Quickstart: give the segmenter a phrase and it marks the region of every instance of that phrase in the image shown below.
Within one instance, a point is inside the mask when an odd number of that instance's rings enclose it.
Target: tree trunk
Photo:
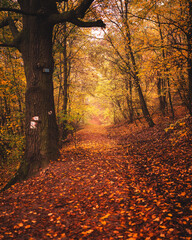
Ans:
[[[133,123],[133,119],[134,115],[133,106],[132,89],[132,82],[131,80],[126,78],[125,81],[125,85],[127,93],[126,94],[126,100],[129,112],[129,119],[130,123]]]
[[[138,92],[140,101],[140,103],[142,110],[144,116],[149,126],[152,127],[155,125],[152,119],[148,110],[147,105],[142,92],[139,82],[139,79],[136,74],[135,78],[135,82],[136,88]]]
[[[168,113],[167,100],[166,96],[167,88],[167,84],[166,84],[168,80],[167,73],[168,72],[166,66],[165,62],[166,60],[165,52],[164,47],[164,39],[161,25],[159,16],[157,13],[157,19],[159,31],[161,47],[162,56],[163,60],[163,64],[164,70],[163,68],[164,75],[162,79],[161,74],[160,72],[159,75],[160,75],[159,79],[160,83],[159,81],[161,103],[160,107],[162,110],[163,116],[165,116],[165,111],[166,109]]]
[[[163,80],[160,76],[158,76],[157,87],[158,94],[159,100],[160,110],[162,113],[164,117],[165,115],[165,109],[167,104],[166,99],[165,93],[165,89],[164,85]],[[157,74],[159,75],[161,74]]]
[[[188,0],[189,10],[189,18],[188,22],[189,22],[187,38],[188,44],[188,90],[189,106],[189,112],[191,116],[192,114],[192,1],[190,0]]]
[[[52,55],[52,37],[53,27],[47,23],[46,18],[36,17],[24,16],[24,28],[27,29],[25,38],[21,46],[21,50],[24,62],[25,71],[27,83],[26,97],[25,102],[26,100],[26,147],[25,151],[24,162],[21,168],[23,177],[31,176],[41,168],[43,168],[47,166],[50,160],[55,160],[58,156],[58,130],[56,122],[53,93],[53,86],[52,77],[54,65]]]
[[[127,116],[124,111],[124,108],[123,110],[119,99],[115,99],[115,102],[124,119],[127,120]]]
[[[56,106],[57,111],[56,109],[57,114],[59,113],[60,105],[60,100],[62,88],[62,63],[61,52],[60,54],[59,69],[58,79],[59,81],[59,90],[58,94],[57,107]],[[59,118],[57,115],[58,120],[59,123]]]
[[[64,76],[63,93],[63,112],[65,116],[67,116],[67,112],[68,98],[68,67],[67,50],[67,26],[65,22],[63,25],[64,40],[63,43],[63,70]],[[66,126],[67,122],[67,118],[63,123],[62,136],[64,140],[66,138],[68,133],[67,132]]]
[[[138,76],[139,74],[137,68],[136,62],[135,59],[130,43],[130,31],[129,34],[129,40],[128,47],[131,60],[133,67],[133,75],[135,86],[138,93],[141,107],[143,114],[149,126],[152,127],[155,125],[152,119],[148,110],[148,108],[145,100],[143,94],[140,84],[140,80]]]
[[[145,100],[143,94],[140,84],[140,80],[138,76],[138,70],[134,54],[133,53],[131,45],[131,34],[129,26],[128,11],[128,7],[129,1],[126,0],[124,4],[125,4],[125,17],[126,35],[126,48],[128,52],[127,57],[129,62],[129,57],[132,64],[133,70],[133,75],[134,81],[139,97],[140,103],[142,110],[144,116],[149,126],[152,127],[155,125],[151,117]]]
[[[173,106],[171,94],[170,87],[170,83],[169,78],[167,78],[168,90],[168,97],[171,110],[172,118],[173,120],[175,117],[175,115]]]

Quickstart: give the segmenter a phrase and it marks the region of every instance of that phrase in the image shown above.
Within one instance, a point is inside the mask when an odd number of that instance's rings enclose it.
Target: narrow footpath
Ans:
[[[103,240],[108,239],[127,239],[132,240],[143,239],[147,240],[154,239],[185,239],[190,240],[192,236],[191,225],[192,220],[191,189],[191,142],[174,148],[169,139],[160,129],[147,129],[133,133],[130,129],[98,126],[88,126],[70,137],[61,151],[61,158],[56,162],[52,162],[48,168],[43,170],[40,174],[24,182],[17,184],[0,195],[0,239],[36,240],[49,239],[68,239],[72,240],[89,239]]]

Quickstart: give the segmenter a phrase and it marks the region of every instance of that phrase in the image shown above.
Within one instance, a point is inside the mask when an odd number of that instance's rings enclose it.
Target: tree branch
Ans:
[[[82,27],[102,27],[104,28],[106,26],[104,22],[101,20],[99,20],[91,22],[86,22],[82,21],[74,16],[76,15],[74,10],[71,10],[71,11],[60,14],[53,14],[49,17],[49,21],[53,24],[55,25],[56,24],[64,22],[70,22],[77,26]]]
[[[74,17],[74,11],[69,11],[71,12],[67,12],[60,14],[53,14],[49,17],[49,21],[54,25],[59,23],[68,22],[72,23],[77,26],[80,27],[101,27],[105,28],[106,27],[105,23],[101,20],[94,21],[90,22],[86,22],[82,21],[79,19]]]
[[[68,22],[70,22],[79,27],[100,27],[105,28],[106,26],[106,25],[102,20],[98,20],[93,22],[85,22],[78,19],[73,19]]]
[[[83,18],[84,18],[85,14],[87,10],[90,6],[94,0],[83,0],[80,5],[76,8],[74,12],[76,17]],[[40,13],[33,13],[24,11],[20,9],[5,7],[0,7],[0,12],[3,11],[12,12],[24,15],[35,16],[44,16],[44,14]],[[63,0],[65,1],[67,0]]]
[[[23,11],[19,9],[15,9],[6,7],[5,9],[5,7],[1,7],[0,9],[0,13],[2,11],[12,12],[24,15],[35,16],[44,16],[44,14],[40,13],[34,13]]]
[[[54,25],[60,23],[66,22],[72,20],[74,18],[75,14],[74,10],[72,10],[67,12],[61,13],[51,14],[48,19],[49,22]]]
[[[85,0],[83,1],[82,1],[80,5],[75,9],[76,17],[79,18],[84,18],[84,17],[86,13],[86,12],[89,8],[93,2],[95,0]]]
[[[10,42],[11,43],[0,43],[0,47],[8,47],[17,48],[15,44]]]
[[[83,0],[79,6],[76,9],[68,11],[68,12],[52,14],[49,17],[49,21],[54,25],[60,23],[66,22],[70,22],[77,26],[82,27],[102,27],[104,28],[106,26],[102,20],[100,20],[88,22],[81,21],[79,18],[83,18],[84,17],[87,10],[90,6],[94,0]]]

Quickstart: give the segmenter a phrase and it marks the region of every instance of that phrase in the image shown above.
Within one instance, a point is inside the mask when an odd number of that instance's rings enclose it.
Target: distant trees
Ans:
[[[23,69],[21,56],[15,51],[11,49],[0,49],[0,57],[1,61],[0,72],[1,79],[0,80],[0,156],[0,165],[6,163],[10,158],[12,162],[22,158],[24,147],[24,99],[25,83],[25,79]],[[12,152],[12,148],[16,149]]]
[[[113,49],[113,55],[109,56],[109,60],[115,64],[119,70],[123,80],[126,94],[125,99],[127,107],[128,114],[123,111],[119,100],[116,100],[117,105],[125,119],[129,114],[129,121],[133,122],[134,111],[133,106],[133,96],[132,98],[133,91],[133,87],[137,93],[141,108],[144,116],[150,127],[154,126],[154,123],[150,115],[144,95],[141,86],[140,70],[138,64],[140,56],[135,53],[135,48],[136,44],[133,33],[130,17],[128,10],[132,7],[129,1],[123,1],[119,0],[121,1],[116,1],[107,8],[106,7],[105,15],[109,22],[110,28],[106,33],[106,39],[109,43]]]
[[[88,51],[85,50],[88,48],[89,43],[88,39],[89,29],[82,29],[69,23],[67,24],[59,24],[55,30],[55,45],[54,49],[55,69],[54,76],[53,74],[55,92],[54,90],[56,106],[57,118],[59,125],[61,138],[64,139],[67,137],[69,131],[71,131],[73,127],[72,125],[78,125],[80,121],[83,122],[83,117],[86,111],[85,108],[85,101],[86,95],[90,91],[88,90],[91,80],[89,80],[89,67],[90,63],[87,61],[88,55]]]
[[[187,1],[183,0],[179,1],[163,1],[159,2],[149,1],[118,1],[113,1],[115,2],[107,7],[107,2],[102,3],[101,7],[108,26],[105,39],[111,46],[110,54],[105,58],[113,64],[116,75],[120,74],[122,81],[126,85],[119,84],[119,87],[123,87],[125,90],[124,96],[121,96],[121,101],[118,100],[119,107],[123,119],[127,110],[130,123],[132,120],[132,116],[137,119],[138,113],[141,117],[140,107],[149,125],[153,125],[149,112],[155,111],[154,104],[156,98],[159,98],[159,109],[164,116],[170,114],[174,119],[174,104],[178,104],[178,96],[180,96],[182,101],[186,106],[191,115],[191,21],[191,1]],[[139,108],[136,99],[140,99],[140,106]],[[119,91],[117,86],[116,91]]]

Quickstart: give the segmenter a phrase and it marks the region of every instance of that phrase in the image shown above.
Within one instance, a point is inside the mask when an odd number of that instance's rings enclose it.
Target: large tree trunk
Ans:
[[[53,87],[52,77],[54,65],[52,55],[52,36],[53,28],[44,17],[34,17],[24,16],[24,28],[27,35],[21,45],[21,50],[24,62],[25,71],[27,83],[26,98],[26,146],[24,159],[24,163],[21,168],[24,176],[29,176],[33,174],[41,168],[47,166],[50,160],[55,160],[58,156],[58,130],[56,122],[55,110],[54,106]],[[37,13],[38,9],[32,9]]]

